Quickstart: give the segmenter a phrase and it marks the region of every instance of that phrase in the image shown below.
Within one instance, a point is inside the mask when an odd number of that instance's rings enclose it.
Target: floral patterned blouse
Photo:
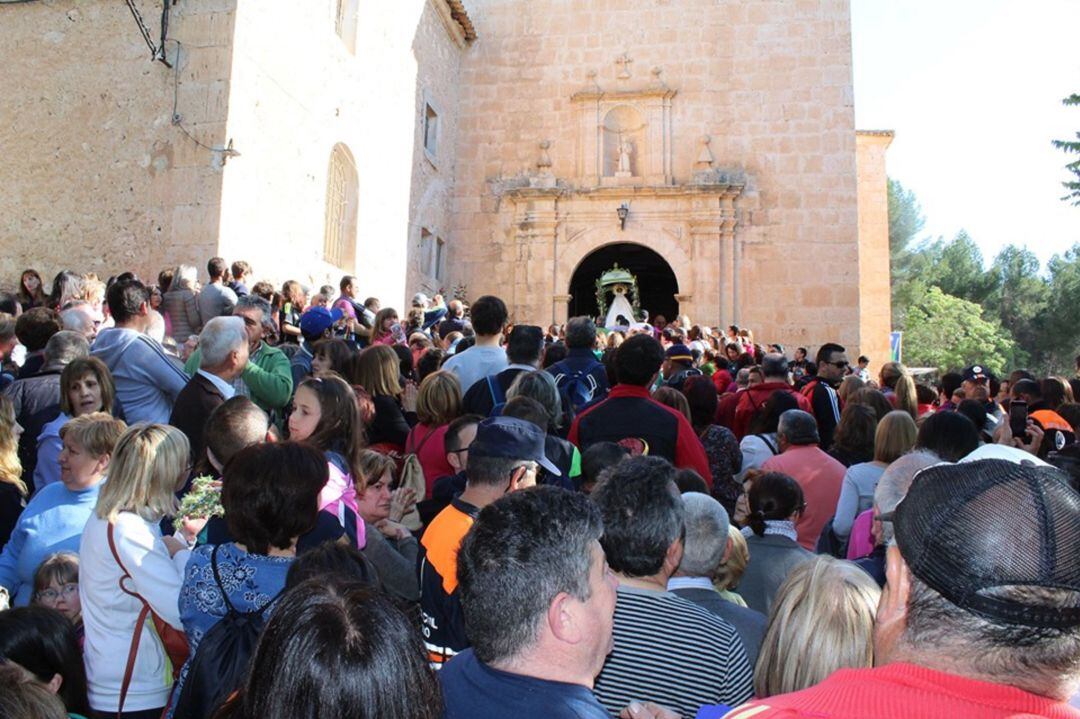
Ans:
[[[247,552],[230,542],[220,545],[217,556],[218,572],[231,604],[239,612],[256,611],[275,599],[285,586],[285,579],[293,558],[261,555]],[[214,545],[201,545],[194,550],[186,565],[179,600],[180,615],[190,647],[190,654],[175,685],[169,715],[185,681],[192,660],[203,637],[228,612],[220,588],[215,580],[211,563]],[[273,608],[267,608],[263,615],[267,619]]]

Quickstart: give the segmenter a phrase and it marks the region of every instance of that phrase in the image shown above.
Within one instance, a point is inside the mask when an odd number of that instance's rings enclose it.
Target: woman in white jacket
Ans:
[[[178,429],[161,424],[135,425],[119,439],[112,458],[108,481],[102,486],[95,509],[85,527],[80,544],[80,593],[85,631],[84,653],[91,709],[100,715],[115,716],[122,705],[124,719],[158,718],[168,700],[174,671],[149,616],[142,625],[129,685],[122,702],[121,691],[137,621],[143,606],[140,596],[168,625],[182,631],[178,602],[184,567],[191,552],[174,537],[162,537],[159,520],[176,512],[175,492],[182,486],[189,471],[189,442]],[[110,526],[115,551],[123,565],[122,569],[109,544]],[[138,597],[120,589],[125,569],[130,578],[122,585]]]

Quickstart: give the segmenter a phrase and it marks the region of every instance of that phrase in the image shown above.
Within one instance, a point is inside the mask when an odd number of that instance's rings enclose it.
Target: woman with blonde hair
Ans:
[[[101,486],[96,506],[83,530],[79,550],[81,565],[79,591],[85,630],[84,650],[91,707],[97,712],[112,714],[128,712],[136,716],[159,714],[167,704],[176,666],[155,626],[160,621],[164,632],[184,630],[177,605],[185,566],[191,552],[173,536],[161,536],[160,521],[178,509],[176,495],[190,473],[189,442],[181,431],[169,425],[141,424],[128,429],[117,442],[109,467],[109,480]],[[156,621],[147,621],[151,612]]]
[[[197,270],[194,266],[181,264],[175,269],[169,290],[162,295],[161,313],[168,317],[171,332],[170,336],[179,344],[183,344],[193,335],[197,335],[201,330],[203,323],[198,309],[196,289],[197,285]]]
[[[730,523],[728,534],[731,543],[727,559],[722,562],[718,568],[714,582],[714,586],[723,599],[743,607],[747,606],[745,599],[737,592],[739,582],[749,562],[749,550],[745,537],[736,525]]]
[[[41,488],[28,503],[0,557],[0,584],[9,590],[17,607],[29,604],[33,596],[34,574],[40,563],[50,554],[60,551],[75,551],[79,548],[80,535],[98,500],[101,488],[108,472],[114,447],[127,427],[123,422],[103,413],[94,412],[72,419],[60,429],[60,439],[63,446],[56,461],[59,468],[58,481]]]
[[[416,405],[417,423],[411,430],[405,443],[405,455],[415,453],[420,463],[424,476],[426,488],[425,497],[431,497],[435,479],[457,473],[447,461],[444,440],[449,424],[463,414],[462,391],[457,376],[448,371],[440,370],[427,375],[419,385]]]
[[[18,455],[19,440],[23,432],[23,428],[16,420],[14,405],[8,397],[0,395],[0,549],[6,545],[26,502],[29,493],[22,479],[22,468]]]
[[[918,400],[914,380],[904,365],[898,362],[890,362],[883,365],[879,374],[879,381],[882,391],[895,408],[907,412],[914,420],[918,420]]]
[[[883,473],[892,462],[910,451],[914,447],[918,432],[915,422],[907,412],[900,410],[893,410],[878,423],[874,438],[874,457],[872,461],[851,465],[844,477],[833,521],[832,528],[837,537],[846,540],[850,535],[855,518],[872,506],[874,491]]]
[[[375,411],[368,434],[370,445],[386,444],[399,451],[403,449],[413,426],[417,423],[417,399],[418,393],[415,383],[409,382],[402,385],[400,371],[400,363],[397,353],[388,345],[374,345],[364,349],[354,357],[350,366],[350,382],[363,388],[371,397]]]
[[[769,615],[769,622],[754,671],[754,689],[757,699],[801,690],[817,684],[837,670],[847,668],[870,668],[873,663],[873,626],[881,590],[867,573],[849,562],[821,555],[794,568],[779,589]]]
[[[852,374],[845,377],[841,382],[837,390],[837,394],[842,406],[846,405],[851,395],[858,390],[866,386],[866,383],[857,375]]]

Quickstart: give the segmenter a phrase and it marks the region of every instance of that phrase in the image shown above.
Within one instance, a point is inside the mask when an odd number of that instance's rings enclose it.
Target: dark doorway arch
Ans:
[[[584,315],[596,318],[598,311],[595,284],[600,275],[617,264],[636,275],[640,297],[640,307],[650,313],[650,320],[659,314],[670,320],[678,314],[678,302],[674,297],[679,292],[677,279],[670,265],[661,255],[646,246],[633,243],[615,243],[598,248],[583,259],[573,273],[569,288],[569,317]]]

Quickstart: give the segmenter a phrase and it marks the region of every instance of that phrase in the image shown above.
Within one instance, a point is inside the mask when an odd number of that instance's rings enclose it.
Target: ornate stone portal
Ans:
[[[664,258],[677,275],[678,294],[673,298],[681,312],[709,325],[739,323],[738,290],[739,247],[736,238],[738,216],[735,204],[745,185],[740,174],[715,168],[707,137],[679,138],[680,142],[699,143],[693,175],[680,183],[673,173],[672,105],[678,93],[661,81],[661,70],[655,67],[650,85],[634,89],[607,91],[597,85],[595,72],[589,75],[594,87],[571,96],[578,123],[576,174],[562,178],[552,173],[547,141],[543,142],[535,173],[495,183],[492,190],[501,201],[499,210],[509,229],[503,257],[516,268],[511,307],[516,317],[564,322],[568,316],[571,280],[578,265],[591,253],[607,245],[630,242],[651,248]],[[619,212],[626,207],[624,227]]]

